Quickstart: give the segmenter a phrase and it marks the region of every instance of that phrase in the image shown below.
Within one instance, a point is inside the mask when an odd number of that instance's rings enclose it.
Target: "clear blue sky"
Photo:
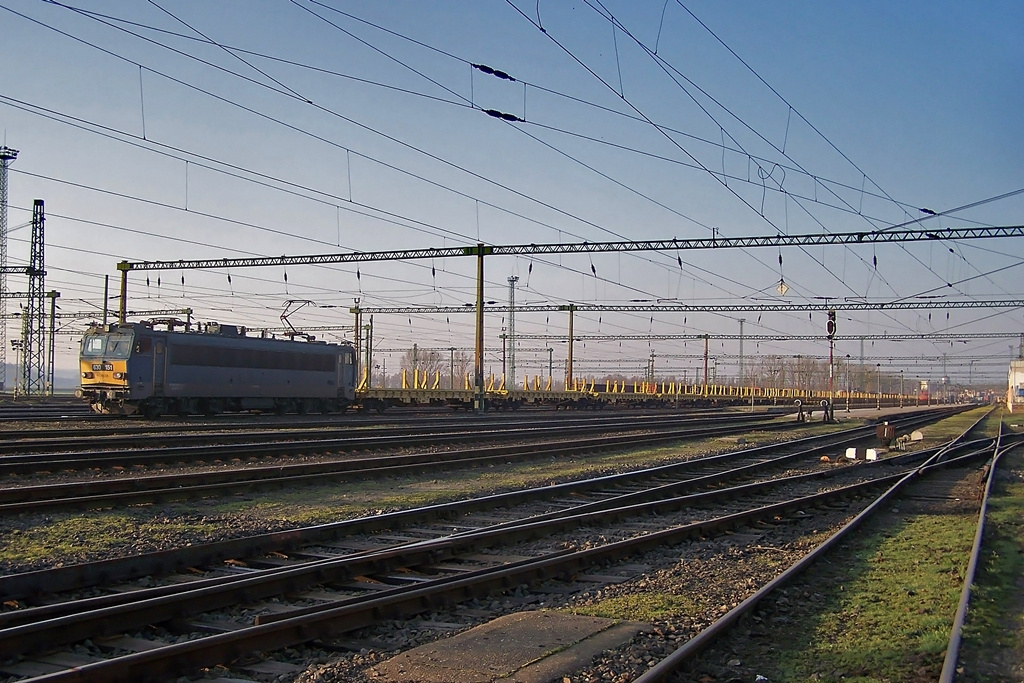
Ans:
[[[10,264],[27,261],[31,200],[46,200],[47,288],[60,291],[63,311],[94,310],[101,305],[104,274],[116,283],[115,262],[428,248],[483,242],[505,244],[866,231],[925,217],[925,227],[1022,224],[1024,194],[982,202],[1024,188],[1024,42],[1024,5],[1018,2],[499,2],[354,2],[295,0],[98,2],[64,5],[28,0],[0,0],[0,37],[6,53],[0,73],[0,130],[7,145],[21,151],[10,173]],[[667,299],[696,304],[802,303],[849,297],[890,300],[937,295],[957,299],[1023,299],[1024,245],[1020,239],[960,243],[488,259],[486,299],[508,302],[508,276],[518,275],[517,303],[607,303]],[[347,266],[148,272],[131,274],[129,309],[193,308],[199,320],[278,327],[286,299],[314,301],[292,319],[299,325],[348,325],[354,298],[366,306],[460,305],[473,300],[474,264],[471,259]],[[736,334],[742,316],[746,334],[815,334],[824,329],[824,313],[578,314],[576,334]],[[865,343],[866,362],[936,380],[944,352],[953,378],[1004,378],[1013,338],[967,342]],[[841,313],[839,333],[1020,332],[1024,327],[1020,309]],[[576,351],[583,372],[604,373],[615,358],[627,373],[640,373],[653,352],[660,372],[694,375],[701,343],[588,342]],[[374,344],[382,349],[472,347],[472,316],[376,315]],[[565,334],[565,314],[520,313],[515,321],[519,334]],[[824,354],[823,343],[747,342],[746,356]],[[521,341],[519,374],[547,374],[547,341]],[[712,343],[723,375],[736,372],[736,341]],[[79,323],[58,344],[58,368],[73,368]],[[498,347],[503,319],[488,317],[487,346]],[[843,342],[835,352],[860,357],[859,342]],[[514,81],[485,74],[471,63],[505,71]],[[523,119],[512,123],[485,114],[487,108]],[[488,353],[488,368],[500,372],[500,352]],[[791,287],[784,298],[775,290],[781,278]],[[380,353],[394,369],[400,354]]]

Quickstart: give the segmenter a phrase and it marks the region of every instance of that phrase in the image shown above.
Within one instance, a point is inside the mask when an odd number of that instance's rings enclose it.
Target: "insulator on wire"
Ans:
[[[511,122],[525,122],[525,120],[518,117],[513,114],[506,113],[491,109],[485,109],[484,112],[490,116]]]
[[[472,67],[486,74],[494,76],[498,78],[514,82],[517,80],[504,71],[494,69],[486,65],[480,64],[471,64]]]

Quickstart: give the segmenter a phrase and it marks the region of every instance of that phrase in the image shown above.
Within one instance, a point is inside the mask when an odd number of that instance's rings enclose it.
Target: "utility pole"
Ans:
[[[705,335],[704,342],[703,369],[703,396],[708,396],[708,383],[709,385],[708,370],[709,344],[709,335]]]
[[[876,410],[880,410],[881,402],[881,396],[880,373],[880,364],[876,362]]]
[[[488,250],[482,243],[478,243],[474,252],[466,252],[475,254],[477,258],[477,286],[476,291],[477,295],[475,317],[475,352],[474,375],[475,408],[477,413],[482,414],[486,411],[486,401],[484,389],[484,265],[484,257]]]
[[[50,396],[54,395],[55,373],[55,347],[56,325],[56,301],[59,295],[57,292],[50,292],[48,295],[50,299],[50,310],[48,334],[49,338],[47,353],[47,361],[46,365],[47,371],[46,390],[46,394]]]
[[[739,325],[739,357],[738,384],[741,386],[745,386],[744,381],[744,328],[745,319],[743,318],[738,319]]]
[[[850,396],[851,388],[850,365],[850,354],[846,354],[846,412],[849,413],[850,411]]]
[[[566,390],[569,390],[573,381],[573,361],[574,339],[574,314],[576,307],[573,303],[568,306],[569,319],[568,322],[568,336],[566,370]]]
[[[360,298],[354,298],[354,306],[349,310],[354,316],[354,354],[356,367],[354,369],[357,386],[360,382],[360,368],[359,366],[362,361],[361,351],[362,327],[362,310],[359,306]],[[124,322],[122,313],[120,322]]]
[[[508,377],[507,388],[512,391],[516,386],[515,342],[515,284],[519,281],[519,276],[509,276],[507,280],[509,285],[509,316],[507,341],[508,349]]]
[[[830,422],[834,401],[834,355],[836,324],[836,314],[835,310],[829,310],[827,316],[826,330],[829,343],[829,358],[828,381],[829,404]]]
[[[942,373],[942,378],[941,380],[942,384],[943,404],[949,403],[948,396],[948,391],[947,384],[948,380],[946,360],[947,358],[947,354],[943,352]]]
[[[372,387],[372,370],[373,366],[372,359],[373,331],[373,315],[370,315],[369,322],[365,327],[366,335],[365,366],[367,369],[367,388]]]
[[[6,354],[7,344],[6,317],[7,310],[6,295],[8,289],[7,285],[8,237],[8,165],[17,158],[18,151],[5,146],[0,146],[0,322],[0,366],[0,393],[4,390],[6,383]]]
[[[104,331],[106,330],[108,325],[108,311],[109,289],[109,275],[105,275],[104,278],[103,310],[103,319],[102,317]]]

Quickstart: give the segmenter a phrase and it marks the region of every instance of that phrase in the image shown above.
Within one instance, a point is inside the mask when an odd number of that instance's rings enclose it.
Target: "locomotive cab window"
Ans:
[[[142,337],[138,339],[137,338],[134,351],[137,353],[149,353],[152,349],[152,339],[148,337]]]
[[[132,349],[133,333],[117,333],[104,335],[88,335],[83,338],[81,354],[83,357],[106,358],[128,358]]]
[[[132,347],[133,334],[130,333],[126,334],[108,334],[105,355],[110,358],[128,358]]]
[[[83,339],[81,355],[89,357],[92,356],[99,357],[103,355],[106,339],[102,336],[92,335],[88,335]]]

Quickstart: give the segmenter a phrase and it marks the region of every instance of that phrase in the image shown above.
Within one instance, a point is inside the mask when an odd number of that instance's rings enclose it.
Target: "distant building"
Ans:
[[[1020,359],[1011,361],[1009,371],[1009,377],[1007,399],[1007,405],[1010,412],[1024,412],[1024,359]]]

